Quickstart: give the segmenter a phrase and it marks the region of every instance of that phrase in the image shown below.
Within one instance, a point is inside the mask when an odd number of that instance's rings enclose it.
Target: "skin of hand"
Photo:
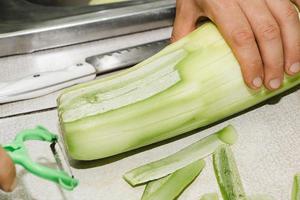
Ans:
[[[15,188],[16,184],[16,171],[15,166],[13,162],[9,156],[4,149],[0,147],[0,189],[1,189],[6,192],[10,192]]]
[[[300,20],[295,5],[300,6],[300,0],[199,0],[177,0],[176,5],[176,16],[171,41],[176,41],[183,37],[195,29],[199,18],[207,17],[214,22],[229,45],[232,49],[241,67],[242,74],[246,84],[253,89],[259,89],[263,85],[270,90],[277,90],[282,84],[284,72],[292,77],[300,72]]]

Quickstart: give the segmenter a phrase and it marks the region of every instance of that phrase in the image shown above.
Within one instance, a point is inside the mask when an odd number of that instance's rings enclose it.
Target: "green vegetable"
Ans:
[[[199,199],[202,200],[218,200],[219,199],[217,193],[207,193],[209,194],[205,194]]]
[[[257,104],[289,89],[300,83],[300,75],[292,77],[285,76],[283,85],[279,90],[269,91],[264,88],[257,91],[249,89],[244,83],[239,65],[232,52],[213,23],[206,23],[186,37],[170,45],[155,55],[132,68],[111,76],[75,86],[64,91],[58,99],[58,110],[61,128],[69,154],[75,160],[89,160],[98,159],[118,154],[170,138],[210,124]]]
[[[149,182],[146,186],[142,197],[142,200],[149,198],[149,196],[156,192],[156,191],[161,188],[160,187],[166,183],[172,175],[173,173],[169,175]]]
[[[273,198],[271,196],[263,194],[259,194],[255,195],[252,195],[248,197],[248,200],[273,200]]]
[[[242,183],[235,160],[233,154],[233,153],[228,145],[221,145],[215,152],[213,155],[213,164],[215,173],[220,189],[222,195],[224,200],[247,200]]]
[[[173,173],[161,179],[155,180],[147,184],[144,193],[142,197],[142,200],[172,200],[179,196],[184,190],[199,174],[203,169],[205,165],[205,161],[201,160],[188,165],[185,167],[176,171]]]
[[[300,174],[296,174],[294,177],[293,187],[292,192],[292,200],[300,200]]]
[[[222,144],[233,144],[237,139],[237,134],[233,126],[228,126],[223,129],[217,132],[216,133],[198,141],[177,152],[174,154],[162,159],[150,163],[139,167],[128,172],[124,174],[124,179],[133,186],[163,177],[187,165],[196,161],[204,158],[209,155],[213,153],[218,146]]]

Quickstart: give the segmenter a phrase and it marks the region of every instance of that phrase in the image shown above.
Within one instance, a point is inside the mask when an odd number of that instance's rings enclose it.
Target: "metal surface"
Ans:
[[[38,4],[44,5],[61,7],[66,6],[80,6],[84,5],[86,6],[99,5],[105,5],[112,4],[114,5],[118,3],[123,2],[135,3],[137,1],[141,1],[139,0],[27,0],[27,1]],[[154,1],[156,0],[151,0]]]
[[[40,50],[80,43],[90,41],[118,36],[126,34],[155,29],[172,25],[175,11],[175,0],[159,0],[153,1],[145,0],[125,2],[100,6],[70,7],[49,7],[31,3],[24,0],[3,0],[0,4],[0,56],[16,54],[29,53]]]
[[[97,74],[104,74],[108,72],[119,70],[129,66],[133,66],[135,64],[140,62],[153,55],[161,50],[169,44],[169,39],[166,40],[158,41],[141,45],[124,49],[95,56],[90,57],[86,59],[86,61],[95,67],[97,71]]]
[[[235,126],[239,134],[238,142],[233,147],[236,159],[247,194],[266,193],[272,195],[275,200],[289,200],[292,186],[293,176],[299,169],[300,140],[299,136],[300,130],[300,89],[284,97],[279,103],[263,106],[218,125],[172,141],[160,146],[153,146],[141,150],[91,163],[86,163],[82,166],[74,166],[72,170],[76,178],[80,180],[79,186],[72,192],[61,191],[53,184],[39,179],[18,168],[18,184],[16,190],[10,194],[0,193],[0,200],[89,200],[93,199],[110,200],[139,200],[142,194],[144,186],[132,188],[122,179],[122,175],[127,171],[141,165],[169,155],[230,123]],[[0,141],[4,143],[11,140],[18,131],[26,128],[33,127],[38,123],[43,125],[55,133],[59,133],[57,111],[49,111],[0,120]],[[201,195],[208,192],[219,192],[210,158],[206,158],[207,165],[201,174],[182,195],[178,200],[198,200]],[[30,143],[27,148],[35,151],[30,153],[34,160],[39,160],[47,165],[55,165],[54,161],[48,147],[43,144]]]
[[[66,155],[64,149],[59,142],[60,141],[56,141],[50,144],[50,148],[56,162],[57,166],[61,171],[65,171],[66,172],[74,178],[75,177],[73,172],[72,171],[71,166],[69,164],[69,160],[68,160]],[[63,157],[63,161],[62,159]]]

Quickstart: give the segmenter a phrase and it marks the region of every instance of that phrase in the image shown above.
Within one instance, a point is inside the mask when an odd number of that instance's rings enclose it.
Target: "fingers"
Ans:
[[[264,77],[262,61],[258,47],[256,43],[254,34],[248,21],[244,14],[238,5],[235,1],[223,0],[225,1],[207,1],[204,6],[209,16],[217,25],[222,34],[227,42],[231,47],[239,62],[241,66],[242,73],[245,81],[248,86],[253,89],[257,89],[261,87],[263,82],[263,77]]]
[[[263,62],[264,66],[264,75],[265,79],[264,81],[265,85],[268,89],[273,90],[277,89],[281,86],[283,79],[284,72],[283,68],[284,64],[284,59],[282,42],[280,29],[276,21],[272,15],[264,1],[260,0],[251,0],[251,2],[248,0],[240,0],[240,5],[242,9],[246,15],[251,25],[257,41]]]
[[[10,192],[13,190],[16,184],[16,170],[14,165],[11,159],[10,158],[2,148],[0,146],[0,187],[3,191]]]
[[[291,76],[300,73],[300,29],[299,14],[297,15],[296,10],[289,0],[194,0],[177,0],[176,18],[172,35],[172,41],[176,41],[195,29],[197,20],[201,16],[207,16],[217,25],[220,31],[231,48],[241,66],[242,73],[245,81],[248,86],[253,89],[259,89],[263,84],[270,90],[274,90],[280,88],[284,75],[284,71]],[[299,7],[300,0],[291,0]]]
[[[267,0],[268,7],[269,7],[273,15],[276,19],[280,27],[283,43],[284,51],[285,65],[285,69],[286,73],[290,75],[294,75],[300,72],[300,22],[298,13],[295,7],[291,4],[289,0],[273,1],[275,0]]]
[[[177,0],[176,5],[176,15],[174,23],[173,30],[171,38],[171,42],[174,42],[180,39],[185,36],[189,33],[196,29],[196,24],[198,19],[201,15],[201,11],[200,11],[198,6],[196,5],[194,0]]]

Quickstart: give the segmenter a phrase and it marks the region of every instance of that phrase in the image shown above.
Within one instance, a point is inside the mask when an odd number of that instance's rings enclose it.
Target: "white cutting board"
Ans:
[[[235,126],[240,136],[239,140],[233,148],[247,194],[260,193],[267,193],[272,195],[275,199],[282,200],[287,200],[290,196],[293,175],[300,170],[300,90],[283,98],[280,102],[275,105],[266,105],[208,129],[161,146],[154,147],[150,149],[135,154],[110,163],[111,159],[102,161],[102,163],[108,163],[101,166],[85,169],[74,169],[74,174],[80,181],[80,185],[72,192],[67,192],[59,190],[57,186],[51,183],[44,181],[29,174],[18,167],[19,182],[18,186],[14,192],[10,194],[0,194],[0,199],[11,199],[15,200],[19,199],[42,200],[88,200],[92,199],[111,200],[136,200],[140,198],[144,187],[132,188],[122,179],[122,175],[127,171],[138,166],[163,157],[175,152],[182,148],[219,129],[229,123]],[[22,129],[33,127],[38,123],[42,124],[54,132],[58,132],[58,127],[57,114],[56,110],[4,119],[0,120],[0,141],[6,143],[13,139],[15,133]],[[201,194],[208,192],[218,191],[218,189],[211,164],[211,158],[208,158],[206,168],[190,187],[181,195],[180,200],[198,200]],[[50,165],[53,164],[51,155],[47,145],[43,145],[40,143],[29,143],[28,147],[33,158],[45,162]]]

